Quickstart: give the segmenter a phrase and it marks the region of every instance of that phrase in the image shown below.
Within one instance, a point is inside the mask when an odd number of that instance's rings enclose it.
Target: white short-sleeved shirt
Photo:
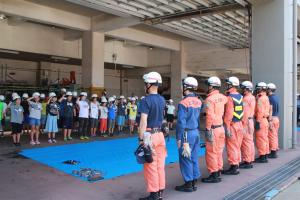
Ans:
[[[108,108],[105,106],[100,106],[100,118],[103,119],[107,119],[108,115]]]
[[[176,109],[174,105],[167,105],[167,114],[171,114],[174,115],[175,113],[175,109]]]
[[[92,102],[90,104],[90,118],[97,119],[98,119],[99,113],[99,104],[97,101],[96,103]]]
[[[79,110],[79,117],[82,118],[89,118],[89,103],[86,101],[80,101],[78,102]]]

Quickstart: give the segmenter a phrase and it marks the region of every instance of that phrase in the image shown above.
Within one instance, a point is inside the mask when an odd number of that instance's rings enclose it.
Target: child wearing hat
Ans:
[[[113,136],[115,125],[116,114],[117,110],[117,106],[115,104],[115,99],[114,97],[110,97],[109,99],[108,112],[108,123],[109,127],[108,125],[109,136]]]
[[[30,115],[29,108],[29,104],[27,100],[29,97],[28,93],[23,93],[22,97],[21,106],[22,106],[24,110],[23,114],[24,116],[23,120],[24,119],[23,123],[24,127],[23,125],[24,133],[30,134],[29,133],[29,128],[30,130],[29,123],[29,113]]]
[[[16,146],[20,146],[20,136],[22,132],[23,126],[23,114],[24,110],[22,106],[21,105],[21,98],[18,94],[13,97],[13,101],[8,105],[8,109],[10,109],[11,116],[11,120],[10,118],[12,132],[13,144]]]
[[[40,130],[43,134],[43,129],[45,128],[47,116],[47,102],[45,98],[46,98],[45,94],[42,93],[40,96],[42,106],[41,119],[41,123]]]
[[[88,128],[89,116],[89,104],[87,98],[87,93],[85,92],[81,92],[80,95],[79,99],[78,97],[76,104],[77,103],[79,110],[79,132],[81,136],[80,137],[81,140],[89,139],[89,137],[87,135]]]
[[[6,103],[3,101],[5,101],[5,97],[2,95],[0,95],[0,133],[2,136],[4,132],[3,131],[2,120],[4,119],[5,115],[5,111],[7,107]]]
[[[131,102],[128,108],[129,108],[128,111],[129,122],[130,130],[130,134],[133,134],[134,130],[135,122],[137,114],[137,109],[136,100],[134,96],[132,99],[131,97]]]
[[[32,97],[27,99],[27,101],[29,105],[29,123],[31,127],[31,131],[30,135],[31,139],[30,144],[33,145],[38,145],[40,144],[39,140],[39,136],[40,132],[39,131],[41,115],[42,107],[41,103],[39,102],[40,100],[40,93],[36,92],[34,93],[33,93]]]
[[[101,136],[106,136],[105,133],[107,130],[107,123],[108,113],[108,109],[106,103],[107,105],[107,99],[105,98],[101,98],[100,115],[100,126],[99,131],[100,129]]]
[[[72,130],[73,128],[74,116],[76,116],[75,104],[73,102],[73,93],[71,92],[66,92],[66,96],[64,96],[59,100],[61,105],[62,105],[63,111],[62,111],[64,114],[62,120],[62,124],[64,135],[64,141],[72,140],[73,139],[71,136]],[[67,98],[64,98],[65,97]]]
[[[59,105],[57,101],[57,97],[55,93],[53,92],[52,91],[49,95],[49,99],[47,103],[47,118],[45,130],[48,134],[48,143],[56,143],[55,136],[55,135],[58,131],[58,125],[59,109]]]
[[[91,135],[92,137],[96,136],[96,132],[98,124],[99,115],[99,111],[100,107],[98,100],[98,96],[97,94],[93,94],[91,98],[92,98],[92,101],[90,103],[90,121]]]

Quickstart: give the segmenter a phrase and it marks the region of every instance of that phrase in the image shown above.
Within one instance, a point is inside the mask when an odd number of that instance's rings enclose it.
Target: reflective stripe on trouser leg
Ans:
[[[277,117],[273,117],[273,119],[271,123],[273,123],[273,128],[271,131],[270,128],[268,132],[269,146],[270,150],[275,151],[277,151],[279,148],[278,141],[278,137],[279,123],[280,125],[279,120],[279,118]]]
[[[198,130],[192,130],[194,131],[189,131],[187,134],[187,140],[190,146],[191,150],[191,158],[186,158],[182,156],[182,146],[179,150],[179,161],[181,173],[185,182],[194,180],[199,178],[200,176],[199,161],[199,157],[198,155],[200,146],[200,139]],[[182,142],[184,141],[182,140],[181,140]]]
[[[144,174],[148,193],[149,192],[157,192],[161,190],[165,189],[165,165],[166,151],[166,147],[163,133],[160,132],[152,135],[152,140],[153,148],[155,152],[153,154],[153,162],[144,164]]]
[[[248,162],[252,162],[254,161],[255,153],[254,141],[253,137],[254,131],[254,123],[252,119],[247,122],[250,124],[245,125],[244,128],[246,131],[246,133],[244,133],[242,144],[241,148],[243,161]]]
[[[214,129],[213,130],[213,142],[207,142],[206,140],[206,156],[205,156],[207,168],[208,168],[209,173],[216,172],[223,169],[223,153],[225,142],[225,137],[224,132],[225,132],[223,127],[218,128]]]
[[[263,119],[261,123],[260,124],[260,129],[256,131],[256,144],[259,156],[268,154],[269,152],[268,132],[268,123],[267,119]]]
[[[233,123],[230,128],[231,134],[232,135],[230,138],[226,138],[226,145],[227,151],[228,161],[230,165],[239,165],[239,164],[241,160],[241,147],[243,135],[243,129],[242,122],[235,122],[237,123]]]

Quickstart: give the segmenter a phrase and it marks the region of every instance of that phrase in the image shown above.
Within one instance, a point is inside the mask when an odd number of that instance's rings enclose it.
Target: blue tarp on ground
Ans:
[[[71,175],[73,170],[78,170],[81,168],[89,168],[102,171],[104,175],[104,179],[108,179],[133,173],[138,172],[142,170],[142,165],[137,164],[133,153],[137,147],[137,138],[125,138],[123,139],[116,139],[104,141],[96,141],[85,143],[63,145],[23,150],[20,154],[31,159],[39,162]],[[166,162],[168,164],[178,162],[178,154],[176,146],[176,140],[171,137],[169,142],[167,142],[168,156]],[[78,165],[72,165],[64,164],[62,163],[67,160],[75,160],[80,162]],[[202,148],[198,155],[203,156],[206,149]],[[81,178],[83,180],[87,179]]]

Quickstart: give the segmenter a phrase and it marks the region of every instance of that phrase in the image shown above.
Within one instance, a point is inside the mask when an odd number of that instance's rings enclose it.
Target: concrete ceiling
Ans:
[[[216,43],[232,48],[244,48],[249,46],[249,22],[247,9],[250,5],[247,0],[150,0],[65,0],[76,4],[112,14],[122,17],[134,17],[147,24],[153,27],[174,33],[188,38],[195,39],[200,41]]]

